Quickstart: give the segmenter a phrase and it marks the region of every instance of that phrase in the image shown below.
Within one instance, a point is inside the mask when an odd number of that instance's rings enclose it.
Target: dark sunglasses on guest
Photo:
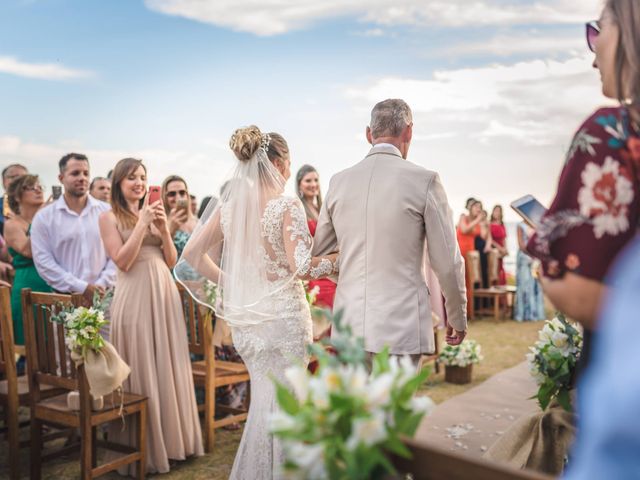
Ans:
[[[172,198],[178,195],[182,197],[186,196],[188,192],[185,190],[181,190],[177,191],[170,191],[166,193],[167,197]]]
[[[595,46],[597,38],[600,32],[600,26],[599,21],[592,21],[587,23],[586,24],[586,38],[588,47],[591,51],[595,53]]]

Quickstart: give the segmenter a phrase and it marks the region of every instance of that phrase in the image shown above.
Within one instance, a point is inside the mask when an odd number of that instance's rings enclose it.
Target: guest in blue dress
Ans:
[[[516,277],[517,287],[514,318],[518,321],[540,320],[545,319],[544,301],[543,292],[540,284],[532,275],[531,267],[533,259],[525,252],[526,246],[530,235],[528,226],[522,221],[517,228],[519,249],[517,253],[517,266]]]

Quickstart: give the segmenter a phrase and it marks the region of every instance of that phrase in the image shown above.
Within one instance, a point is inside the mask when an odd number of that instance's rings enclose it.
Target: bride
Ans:
[[[312,239],[307,227],[305,211],[298,198],[283,196],[285,183],[290,176],[290,161],[287,141],[278,133],[262,134],[256,126],[237,129],[230,140],[230,146],[239,161],[219,203],[206,211],[187,244],[175,270],[177,277],[200,302],[213,308],[231,327],[233,342],[249,371],[251,380],[251,404],[243,436],[230,475],[232,479],[269,479],[277,477],[284,458],[281,444],[268,431],[269,415],[277,410],[273,379],[285,384],[284,369],[296,363],[308,363],[307,346],[312,340],[312,322],[301,279],[317,279],[337,272],[337,254],[316,258],[311,256]]]

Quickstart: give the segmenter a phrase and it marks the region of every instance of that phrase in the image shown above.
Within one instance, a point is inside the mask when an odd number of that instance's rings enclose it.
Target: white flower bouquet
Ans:
[[[339,336],[332,341],[326,340],[335,350],[335,356],[328,353],[322,346],[315,344],[310,347],[319,360],[319,367],[314,375],[302,366],[290,367],[285,374],[294,392],[276,381],[277,397],[281,411],[271,417],[271,431],[283,441],[286,459],[284,467],[287,478],[322,479],[359,479],[380,478],[396,471],[387,457],[389,453],[409,457],[410,452],[400,438],[413,436],[421,419],[434,405],[428,396],[413,396],[429,374],[428,369],[418,373],[409,358],[390,357],[387,349],[374,357],[371,375],[365,367],[365,353],[361,339],[352,339],[350,331],[341,326],[339,313],[333,319],[333,325]]]
[[[50,319],[54,322],[63,325],[65,330],[65,343],[68,349],[78,355],[85,357],[88,349],[95,351],[99,351],[104,347],[105,343],[100,331],[108,322],[105,318],[104,312],[110,302],[113,293],[109,291],[102,297],[96,292],[93,299],[93,304],[90,308],[84,307],[74,307],[70,305],[58,305],[56,311],[52,313]]]
[[[454,346],[450,345],[446,345],[439,355],[437,361],[446,366],[461,367],[465,367],[470,365],[477,364],[484,358],[481,353],[481,346],[474,340],[469,339],[464,341],[459,345]]]
[[[529,370],[539,388],[537,394],[532,398],[537,398],[540,407],[545,410],[553,398],[566,410],[571,411],[570,391],[572,387],[575,369],[580,355],[582,344],[582,336],[579,330],[567,320],[562,314],[558,313],[554,319],[546,321],[544,326],[539,333],[539,339],[526,356],[529,366]]]

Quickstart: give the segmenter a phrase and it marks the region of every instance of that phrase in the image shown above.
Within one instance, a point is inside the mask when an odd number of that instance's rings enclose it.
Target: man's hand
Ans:
[[[9,276],[9,273],[13,271],[14,270],[12,265],[8,263],[2,262],[0,260],[0,279],[8,280]]]
[[[6,281],[0,279],[0,287],[7,287],[11,288],[11,284],[7,283],[9,282],[4,282]]]
[[[446,335],[446,342],[448,345],[455,346],[461,344],[466,336],[467,330],[461,331],[454,330],[452,326],[447,326]]]
[[[93,305],[93,300],[95,292],[97,292],[101,295],[105,294],[104,293],[104,288],[93,284],[88,284],[83,294],[84,300],[86,305],[89,306]]]

